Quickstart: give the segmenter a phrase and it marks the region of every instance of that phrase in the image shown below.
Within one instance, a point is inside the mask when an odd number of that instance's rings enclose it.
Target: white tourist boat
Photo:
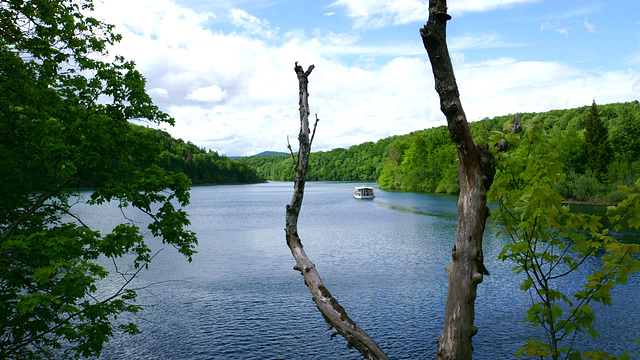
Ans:
[[[355,187],[354,197],[357,199],[373,199],[375,196],[374,192],[372,187],[367,187],[363,186],[361,187]]]

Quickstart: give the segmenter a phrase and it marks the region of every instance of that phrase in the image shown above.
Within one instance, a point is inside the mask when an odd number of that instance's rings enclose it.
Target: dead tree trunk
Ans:
[[[326,321],[328,328],[335,328],[337,332],[345,338],[350,346],[356,347],[367,360],[389,359],[374,340],[370,337],[350,319],[344,309],[325,287],[314,265],[306,255],[298,235],[297,224],[303,198],[310,151],[313,137],[309,138],[310,133],[308,95],[308,77],[315,66],[311,65],[306,71],[296,63],[295,69],[299,82],[299,96],[300,128],[299,139],[300,147],[297,161],[293,196],[291,202],[286,208],[286,241],[296,261],[294,268],[302,273],[305,282],[312,294],[312,298]]]
[[[446,0],[429,0],[429,20],[420,32],[433,69],[436,90],[440,98],[441,109],[446,117],[451,138],[456,145],[459,161],[458,169],[460,189],[460,195],[457,203],[459,220],[456,239],[452,251],[452,263],[446,267],[449,283],[443,330],[438,340],[437,359],[460,360],[472,358],[472,338],[478,331],[474,324],[475,302],[477,285],[483,281],[483,275],[489,274],[483,264],[482,237],[489,211],[486,205],[486,198],[493,176],[490,164],[491,155],[486,146],[479,147],[474,144],[462,106],[446,42],[446,22],[452,18],[447,13]]]

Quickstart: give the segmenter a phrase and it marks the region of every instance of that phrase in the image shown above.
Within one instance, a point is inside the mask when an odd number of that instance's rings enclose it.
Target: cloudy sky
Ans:
[[[147,79],[147,89],[157,104],[177,120],[175,127],[166,129],[174,136],[227,155],[252,155],[266,150],[286,151],[287,135],[295,146],[299,125],[297,79],[293,69],[296,60],[305,68],[314,63],[309,86],[311,112],[320,118],[313,150],[324,151],[445,124],[434,88],[430,65],[419,34],[428,17],[428,0],[314,0],[97,0],[95,16],[115,25],[124,40],[110,51],[133,60]],[[593,99],[602,104],[640,99],[640,0],[449,0],[448,40],[464,107],[469,121],[517,112],[543,111],[589,105]]]

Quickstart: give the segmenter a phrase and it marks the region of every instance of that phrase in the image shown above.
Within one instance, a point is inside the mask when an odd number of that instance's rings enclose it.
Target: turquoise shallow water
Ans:
[[[148,271],[141,274],[133,286],[139,288],[140,302],[146,309],[133,318],[144,333],[134,336],[116,335],[103,351],[103,359],[361,359],[356,350],[348,349],[344,340],[338,337],[332,339],[299,273],[292,269],[294,261],[285,242],[284,213],[293,189],[293,183],[274,182],[254,185],[197,187],[192,189],[192,203],[187,209],[199,238],[198,252],[190,264],[172,248],[153,243],[153,249],[161,249]],[[435,357],[436,342],[441,330],[448,281],[444,269],[449,262],[457,224],[456,198],[451,196],[377,191],[375,200],[357,200],[352,197],[354,183],[311,183],[307,187],[299,224],[299,232],[307,253],[318,269],[327,287],[357,323],[374,337],[392,359],[429,359]],[[490,228],[485,235],[484,248],[486,265],[491,273],[479,287],[476,305],[476,324],[480,331],[474,338],[474,359],[511,359],[524,338],[538,332],[521,322],[530,299],[518,289],[520,278],[511,272],[511,265],[496,259],[504,243],[504,239],[496,239]],[[616,352],[626,349],[640,351],[632,342],[640,336],[640,281],[637,276],[617,291],[614,301],[615,310],[600,316],[598,328],[602,336],[597,346]],[[108,228],[123,217],[114,205],[91,209],[78,205],[77,209],[94,226]],[[121,281],[116,277],[105,281],[105,289],[114,289]],[[586,347],[594,341],[587,337],[577,337],[576,343]],[[127,213],[134,220],[144,218]]]

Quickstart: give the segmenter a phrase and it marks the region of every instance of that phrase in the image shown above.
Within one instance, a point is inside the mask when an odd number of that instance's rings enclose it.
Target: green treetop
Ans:
[[[602,179],[607,170],[607,166],[611,156],[608,140],[608,132],[607,128],[601,119],[600,113],[594,100],[587,114],[585,124],[585,148],[587,156],[587,169],[591,170],[597,178]]]

